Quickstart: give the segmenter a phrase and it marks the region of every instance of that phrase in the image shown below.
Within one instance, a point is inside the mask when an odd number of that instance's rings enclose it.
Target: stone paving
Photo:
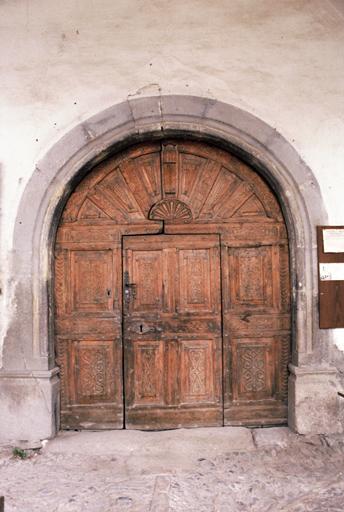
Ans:
[[[125,431],[91,432],[63,432],[54,440],[45,443],[41,450],[12,453],[12,448],[4,447],[0,450],[0,495],[5,495],[5,512],[236,512],[344,512],[344,436],[322,436],[306,437],[293,434],[285,427],[259,429],[231,428],[209,428],[155,432]],[[29,457],[21,460],[20,455]]]

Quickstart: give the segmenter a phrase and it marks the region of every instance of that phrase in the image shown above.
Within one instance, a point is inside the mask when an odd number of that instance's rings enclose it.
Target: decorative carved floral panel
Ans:
[[[242,340],[236,344],[235,350],[237,351],[236,358],[236,371],[238,394],[238,398],[265,397],[272,398],[272,385],[273,379],[272,368],[272,348],[270,343],[258,343],[254,340]]]
[[[163,397],[163,377],[162,373],[163,367],[163,346],[161,342],[157,341],[139,341],[134,345],[135,357],[135,391],[134,404],[135,406],[146,403],[153,404],[158,404],[162,403]]]
[[[213,400],[215,396],[213,366],[209,363],[212,361],[214,345],[212,340],[182,341],[181,362],[181,379],[184,383],[183,395],[182,400],[187,403],[188,402],[194,403],[196,401],[199,403]]]

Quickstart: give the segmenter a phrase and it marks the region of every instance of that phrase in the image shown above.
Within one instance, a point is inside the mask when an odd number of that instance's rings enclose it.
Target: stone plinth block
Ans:
[[[18,375],[14,373],[0,374],[0,397],[1,405],[0,428],[0,444],[6,444],[19,445],[24,442],[31,446],[32,444],[44,439],[53,437],[56,433],[59,408],[58,406],[59,396],[59,380],[57,375],[58,369],[49,371],[32,372],[27,374],[22,372]]]
[[[338,386],[336,378],[337,369],[333,368],[296,367],[290,364],[289,391],[289,427],[300,434],[321,434],[338,433],[342,432],[342,426],[339,417],[340,413],[339,408],[339,399],[337,391]]]

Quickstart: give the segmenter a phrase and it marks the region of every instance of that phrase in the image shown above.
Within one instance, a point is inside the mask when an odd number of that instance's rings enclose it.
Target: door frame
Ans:
[[[7,292],[18,313],[8,320],[0,376],[0,390],[6,398],[4,405],[6,423],[10,430],[2,434],[3,439],[45,438],[54,436],[58,429],[59,371],[55,364],[53,328],[53,299],[52,264],[56,230],[65,204],[74,188],[92,167],[110,155],[130,145],[147,139],[182,136],[210,142],[237,155],[265,178],[275,193],[283,210],[289,236],[292,283],[293,337],[292,359],[289,395],[289,426],[299,433],[341,432],[336,389],[337,369],[331,365],[329,351],[332,341],[332,332],[318,328],[317,293],[316,239],[315,226],[327,224],[327,215],[317,179],[290,143],[274,128],[255,116],[234,106],[212,99],[183,95],[162,95],[128,100],[109,108],[77,125],[49,148],[37,165],[23,192],[18,208],[13,235],[12,274],[16,279],[7,285]],[[24,382],[28,400],[25,404],[16,402],[16,397]],[[37,384],[44,392],[44,397],[36,392]],[[19,424],[15,419],[19,416],[26,419]]]

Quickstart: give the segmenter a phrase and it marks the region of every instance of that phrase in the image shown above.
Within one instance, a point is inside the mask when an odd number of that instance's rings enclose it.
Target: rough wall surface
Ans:
[[[3,184],[2,255],[4,272],[10,271],[13,225],[17,206],[22,192],[38,160],[52,144],[74,125],[109,106],[120,102],[128,97],[160,94],[191,94],[213,98],[238,106],[256,115],[275,128],[289,140],[313,171],[320,184],[331,224],[340,224],[343,218],[344,206],[341,199],[344,182],[343,164],[344,148],[342,143],[344,131],[342,92],[344,88],[344,19],[340,10],[340,3],[321,0],[266,0],[259,2],[252,0],[175,2],[148,0],[133,0],[67,1],[19,0],[1,3],[1,51],[2,91],[0,99],[1,124],[0,131]],[[5,283],[5,309],[15,312],[15,304],[11,303],[11,283]],[[336,334],[336,342],[344,349],[344,335]],[[6,330],[6,320],[1,327]]]
[[[319,184],[331,224],[343,224],[344,156],[344,104],[341,97],[344,86],[344,18],[340,3],[320,0],[252,0],[175,2],[148,0],[118,0],[45,2],[41,0],[1,2],[1,49],[2,93],[0,97],[0,114],[2,216],[1,222],[2,316],[0,345],[17,313],[15,296],[16,278],[12,271],[13,235],[17,209],[24,189],[38,162],[57,141],[74,127],[94,114],[127,99],[170,94],[188,94],[210,98],[237,106],[253,114],[275,128],[289,141],[312,170]],[[333,360],[341,371],[344,340],[343,332],[338,330],[332,334],[338,348],[333,351]]]

